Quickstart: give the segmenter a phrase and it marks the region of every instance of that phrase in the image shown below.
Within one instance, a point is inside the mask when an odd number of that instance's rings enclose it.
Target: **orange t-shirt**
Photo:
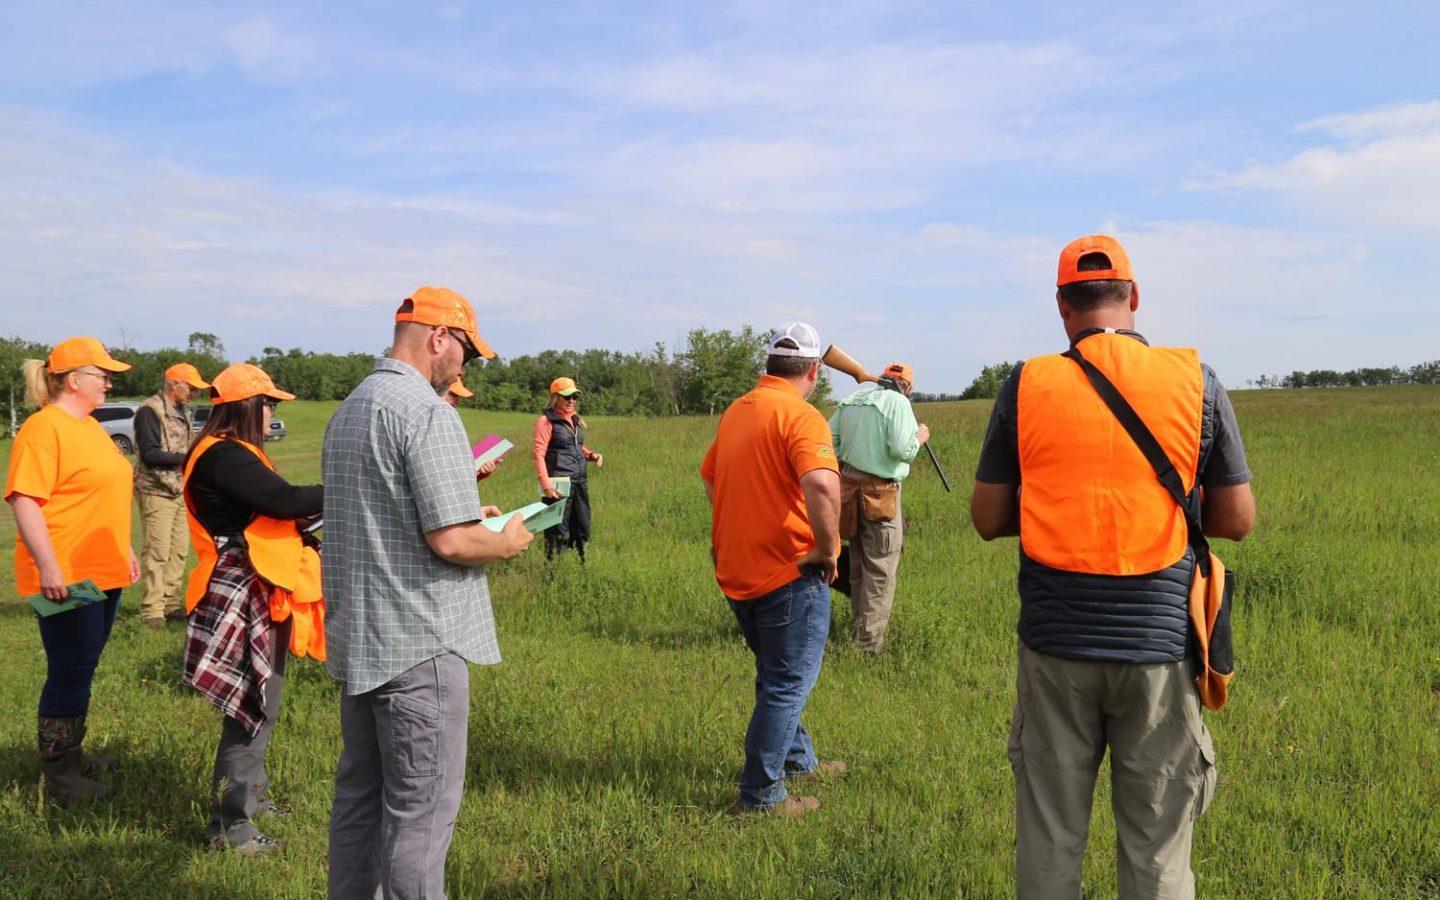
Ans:
[[[4,496],[7,501],[17,492],[38,500],[66,585],[91,578],[102,591],[130,585],[132,467],[97,421],[88,415],[79,421],[58,407],[48,405],[27,418],[13,442]],[[14,565],[16,588],[21,597],[40,592],[39,570],[23,541],[17,535]]]
[[[796,562],[816,546],[800,482],[802,475],[817,469],[838,470],[829,427],[823,416],[785,379],[763,375],[756,388],[733,402],[724,414],[701,468],[702,477],[716,486],[712,522],[712,541],[716,554],[716,577],[723,594],[734,600],[753,600],[799,578]]]

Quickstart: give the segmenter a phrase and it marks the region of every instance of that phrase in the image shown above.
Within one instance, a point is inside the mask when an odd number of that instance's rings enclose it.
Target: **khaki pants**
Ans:
[[[189,533],[183,498],[144,493],[136,493],[143,521],[144,543],[140,559],[144,588],[139,608],[142,618],[155,619],[164,617],[167,612],[183,612],[184,573],[189,549]]]
[[[1188,661],[1164,664],[1083,663],[1038,653],[1020,645],[1016,704],[1008,749],[1015,778],[1017,831],[1016,864],[1018,897],[1075,900],[1081,897],[1081,863],[1087,841],[1094,783],[1107,746],[1111,755],[1112,805],[1116,822],[1119,898],[1194,898],[1194,881],[1189,862],[1193,822],[1209,805],[1217,782],[1213,744],[1201,716],[1201,708]]]
[[[903,515],[899,493],[896,494],[896,517],[886,522],[866,520],[862,510],[856,514],[856,532],[850,542],[850,578],[853,621],[852,635],[858,649],[877,653],[883,648],[885,633],[892,610],[903,540]]]

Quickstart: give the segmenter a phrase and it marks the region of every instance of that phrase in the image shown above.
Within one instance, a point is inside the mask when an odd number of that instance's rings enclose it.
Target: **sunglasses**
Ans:
[[[478,349],[472,344],[467,336],[461,331],[452,328],[450,332],[457,340],[461,344],[463,353],[462,365],[467,365],[474,360],[480,357]]]
[[[263,405],[273,413],[278,407],[280,401],[270,398],[263,399]]]

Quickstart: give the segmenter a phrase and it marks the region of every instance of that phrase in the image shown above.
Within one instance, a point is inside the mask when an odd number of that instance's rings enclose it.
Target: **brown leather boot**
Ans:
[[[786,818],[799,818],[811,812],[818,811],[821,806],[820,802],[817,798],[805,796],[797,796],[792,794],[787,796],[785,800],[766,808],[744,806],[737,801],[727,810],[734,815],[771,815]]]
[[[816,766],[808,772],[794,776],[795,781],[806,782],[826,782],[836,780],[844,776],[848,771],[848,765],[842,760],[823,760],[817,762]]]
[[[85,731],[84,717],[53,717],[41,716],[38,720],[37,737],[45,792],[60,805],[67,805],[72,802],[104,799],[114,792],[110,787],[86,777],[83,773],[85,759],[81,746]]]

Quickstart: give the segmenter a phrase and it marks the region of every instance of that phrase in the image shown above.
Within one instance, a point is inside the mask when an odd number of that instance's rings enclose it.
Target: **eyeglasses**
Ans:
[[[263,405],[272,412],[276,410],[280,401],[270,398],[263,399]]]
[[[111,377],[109,373],[88,371],[84,370],[77,370],[72,374],[81,375],[87,375],[98,378],[106,385],[111,384]]]

